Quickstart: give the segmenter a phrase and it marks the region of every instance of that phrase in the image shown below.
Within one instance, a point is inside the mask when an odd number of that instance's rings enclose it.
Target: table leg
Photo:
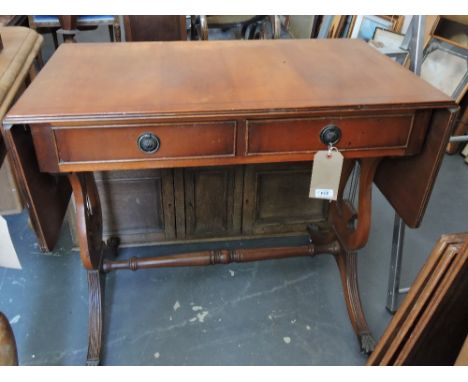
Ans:
[[[357,213],[348,201],[343,199],[344,184],[340,186],[338,201],[332,204],[332,211],[329,224],[316,230],[310,228],[311,245],[295,248],[278,248],[226,251],[210,251],[144,259],[134,258],[122,261],[113,261],[108,258],[108,254],[116,254],[118,240],[113,239],[106,245],[102,243],[102,218],[98,192],[92,173],[73,173],[69,175],[75,200],[76,210],[77,234],[80,246],[80,255],[84,266],[88,272],[89,302],[89,336],[87,365],[96,365],[100,363],[102,340],[104,289],[104,272],[121,269],[139,269],[172,266],[188,266],[263,260],[296,256],[309,256],[321,253],[328,253],[334,255],[340,272],[348,313],[363,352],[370,353],[374,348],[375,342],[370,333],[363,311],[358,287],[356,250],[365,244],[370,228],[370,208],[372,179],[378,164],[378,159],[370,159],[361,161],[361,168],[359,192],[359,205]],[[342,182],[346,182],[351,172],[352,162],[345,164]]]
[[[86,365],[89,366],[98,366],[100,362],[102,343],[103,309],[104,311],[104,297],[105,275],[99,270],[88,270],[88,307],[89,311],[88,332],[88,347]]]
[[[325,237],[335,236],[339,241],[341,249],[338,253],[334,254],[339,270],[349,317],[360,344],[362,352],[368,354],[374,350],[375,342],[368,327],[363,310],[358,286],[357,263],[357,255],[356,250],[366,244],[369,233],[371,214],[371,192],[373,178],[379,162],[378,158],[361,159],[361,170],[359,180],[359,204],[356,212],[351,202],[343,198],[345,187],[354,165],[354,161],[345,161],[338,193],[338,200],[331,205],[330,218],[329,224],[332,228],[328,234],[324,234],[323,230],[309,230],[312,243],[319,242]]]
[[[104,296],[104,289],[105,275],[102,271],[102,262],[105,255],[109,252],[116,250],[118,243],[113,242],[106,246],[102,241],[102,218],[99,197],[93,174],[84,172],[86,173],[73,173],[68,176],[72,187],[76,209],[76,222],[77,234],[80,247],[80,256],[83,264],[88,273],[88,287],[89,317],[87,365],[99,365],[101,356]]]
[[[351,323],[359,342],[362,353],[369,354],[374,350],[375,342],[371,334],[366,321],[361,302],[358,285],[357,262],[357,253],[354,251],[347,251],[337,239],[336,234],[332,229],[325,227],[313,226],[308,227],[310,239],[312,243],[319,243],[323,245],[327,242],[339,242],[339,251],[328,252],[333,255],[336,261],[340,274],[346,306]]]
[[[99,366],[101,359],[101,353],[103,337],[104,313],[105,289],[105,274],[102,270],[102,265],[100,269],[90,270],[87,271],[88,283],[88,310],[88,348],[86,365],[91,366]],[[110,238],[105,245],[103,252],[103,259],[113,259],[117,253],[119,242],[118,238]]]
[[[335,258],[339,269],[348,313],[351,323],[360,343],[361,351],[366,354],[370,354],[375,349],[375,341],[370,332],[363,310],[361,302],[358,284],[357,263],[357,253],[344,250],[342,250]]]

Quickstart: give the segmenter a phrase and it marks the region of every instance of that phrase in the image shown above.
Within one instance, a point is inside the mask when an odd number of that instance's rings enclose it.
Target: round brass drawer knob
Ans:
[[[155,135],[151,133],[143,133],[138,137],[137,144],[140,150],[148,154],[150,154],[154,153],[159,150],[160,146],[160,142],[159,138]]]

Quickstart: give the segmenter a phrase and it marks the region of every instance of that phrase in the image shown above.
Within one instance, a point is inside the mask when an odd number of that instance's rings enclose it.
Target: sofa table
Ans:
[[[88,364],[100,364],[104,276],[109,271],[181,266],[197,266],[314,255],[325,253],[334,255],[340,271],[348,312],[362,350],[369,354],[375,345],[364,316],[358,291],[356,251],[367,243],[370,227],[372,185],[374,181],[405,222],[412,227],[420,225],[457,109],[451,99],[360,40],[317,40],[164,42],[62,45],[5,118],[3,132],[11,156],[25,178],[23,191],[29,201],[29,211],[43,249],[52,248],[60,225],[71,191],[62,174],[67,175],[73,192],[81,260],[88,273],[89,299],[89,325]],[[331,202],[328,215],[322,224],[310,227],[310,245],[295,247],[208,251],[147,258],[115,259],[118,238],[102,243],[102,222],[99,198],[92,171],[189,168],[197,166],[242,165],[312,161],[317,150],[326,150],[331,143],[345,156],[337,201]],[[357,162],[360,168],[356,208],[345,196],[345,186]],[[174,210],[174,200],[163,200],[168,211]],[[35,157],[25,150],[34,148]]]

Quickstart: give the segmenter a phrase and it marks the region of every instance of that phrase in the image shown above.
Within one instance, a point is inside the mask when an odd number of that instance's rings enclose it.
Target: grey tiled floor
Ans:
[[[347,315],[337,269],[332,256],[315,257],[198,268],[183,268],[114,273],[110,274],[107,279],[104,363],[110,365],[364,365],[367,359],[360,352]],[[23,270],[0,269],[0,309],[11,319],[18,345],[20,365],[81,365],[85,361],[87,338],[87,288],[86,277],[77,252],[71,250],[71,241],[65,226],[56,252],[49,254],[40,254],[25,214],[6,218]],[[402,285],[409,285],[424,262],[436,240],[444,233],[467,231],[468,169],[459,155],[445,157],[424,222],[419,230],[407,230],[403,262]],[[394,212],[377,189],[373,197],[372,228],[368,244],[359,254],[359,279],[364,308],[371,330],[378,339],[391,318],[385,308],[385,304]],[[145,255],[187,250],[187,246],[169,247],[122,249],[121,256]],[[280,239],[280,245],[305,242],[305,238]]]

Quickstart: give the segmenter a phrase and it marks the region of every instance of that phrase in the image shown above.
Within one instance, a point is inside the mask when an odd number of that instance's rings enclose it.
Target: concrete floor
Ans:
[[[331,255],[315,257],[198,268],[181,268],[112,273],[107,277],[105,343],[103,360],[106,365],[365,365],[366,357],[361,354],[347,314],[337,268]],[[20,365],[81,365],[85,362],[87,341],[87,280],[77,252],[71,250],[71,239],[65,226],[56,252],[48,254],[40,253],[33,234],[27,223],[27,214],[6,217],[23,270],[0,269],[0,308],[11,321],[16,336]],[[401,286],[409,286],[429,254],[435,242],[442,234],[467,231],[468,169],[459,155],[445,157],[423,224],[418,230],[407,230],[405,243]],[[364,309],[370,328],[378,340],[391,318],[385,307],[394,213],[380,192],[375,190],[373,197],[372,228],[368,244],[359,254],[359,280]],[[121,257],[141,256],[187,250],[187,246],[165,246],[121,249]],[[305,238],[279,239],[278,245],[305,242]],[[246,243],[227,243],[232,247]],[[261,240],[250,245],[262,245]]]

